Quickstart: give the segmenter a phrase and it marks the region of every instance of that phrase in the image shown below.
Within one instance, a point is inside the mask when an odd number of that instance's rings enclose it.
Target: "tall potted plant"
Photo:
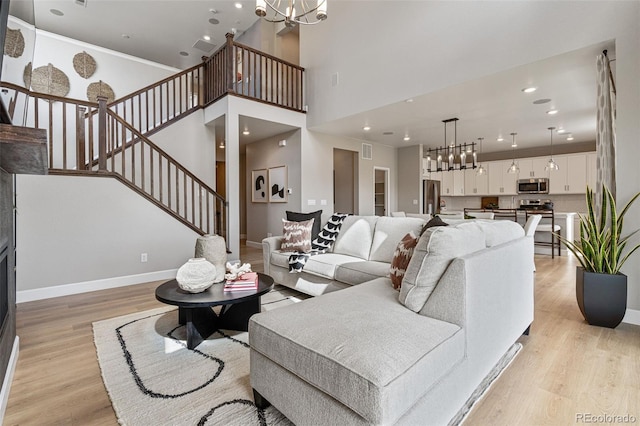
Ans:
[[[587,215],[580,215],[580,240],[572,242],[561,236],[559,237],[563,244],[574,254],[581,264],[576,270],[576,294],[579,307],[585,319],[592,325],[614,328],[621,322],[626,312],[627,298],[627,276],[619,272],[621,267],[640,246],[640,243],[623,254],[631,236],[638,232],[638,229],[623,237],[622,232],[624,216],[640,194],[636,194],[619,212],[616,206],[615,200],[608,188],[603,184],[601,211],[598,218],[594,210],[594,192],[587,186]]]

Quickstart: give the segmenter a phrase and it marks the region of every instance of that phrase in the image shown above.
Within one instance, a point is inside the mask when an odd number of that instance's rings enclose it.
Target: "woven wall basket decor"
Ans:
[[[21,56],[24,52],[25,46],[25,41],[20,29],[12,30],[14,29],[7,28],[4,49],[4,54],[5,54],[13,58],[17,58]]]
[[[33,91],[52,95],[62,97],[66,96],[69,92],[70,86],[69,80],[65,73],[51,64],[50,62],[47,66],[38,67],[32,71],[31,80],[31,87]]]
[[[87,98],[92,102],[97,102],[98,96],[103,96],[107,98],[107,103],[112,103],[115,99],[115,94],[112,88],[106,83],[100,80],[99,82],[90,83],[87,89]]]
[[[73,59],[73,65],[76,72],[82,77],[86,79],[90,77],[95,73],[97,66],[95,59],[90,55],[83,51],[83,52],[76,54]]]
[[[25,86],[25,88],[30,89],[31,85],[32,77],[32,62],[29,62],[25,67],[23,73],[23,79]]]

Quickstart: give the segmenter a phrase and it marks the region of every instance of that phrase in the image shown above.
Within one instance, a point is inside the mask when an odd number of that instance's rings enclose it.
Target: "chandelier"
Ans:
[[[270,22],[284,22],[285,26],[295,28],[296,24],[309,25],[316,24],[327,19],[327,0],[256,0],[255,14]]]
[[[515,149],[517,145],[515,137],[516,137],[517,133],[513,132],[515,133],[511,133],[512,139],[512,147],[513,157],[512,162],[510,166],[507,170],[507,173],[514,174],[515,174],[519,173],[519,167],[515,160]]]
[[[457,144],[457,124],[458,118],[452,118],[443,120],[444,126],[444,146],[433,149],[428,149],[426,158],[427,160],[427,172],[438,171],[444,171],[463,170],[468,168],[475,169],[477,160],[476,146],[475,142]],[[450,143],[447,138],[447,127],[449,123],[453,123],[454,136]],[[432,170],[432,158],[435,158],[436,165],[435,170]],[[468,157],[471,157],[471,163],[468,162]]]

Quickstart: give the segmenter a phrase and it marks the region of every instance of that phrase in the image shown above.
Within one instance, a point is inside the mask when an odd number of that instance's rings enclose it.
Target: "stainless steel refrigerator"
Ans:
[[[428,214],[438,214],[440,211],[440,198],[441,194],[440,189],[440,181],[434,180],[423,180],[423,213]]]

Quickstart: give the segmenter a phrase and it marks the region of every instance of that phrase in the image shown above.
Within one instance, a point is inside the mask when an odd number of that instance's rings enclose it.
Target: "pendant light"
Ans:
[[[555,170],[559,170],[559,166],[558,165],[553,159],[553,130],[555,130],[555,127],[549,127],[548,129],[550,132],[550,137],[551,149],[550,151],[551,155],[545,167],[545,170],[549,170],[551,171]]]
[[[507,173],[514,174],[519,173],[519,168],[516,162],[515,161],[515,148],[517,147],[517,143],[516,142],[515,137],[518,133],[511,133],[512,137],[512,145],[513,158],[512,163],[509,168],[508,167]]]
[[[486,174],[486,170],[480,162],[476,171],[477,174],[480,175]],[[479,150],[481,154],[482,152],[482,142],[484,138],[480,137],[479,139],[478,137],[479,145]],[[475,150],[473,153],[474,160],[474,164],[477,157],[476,151]]]

